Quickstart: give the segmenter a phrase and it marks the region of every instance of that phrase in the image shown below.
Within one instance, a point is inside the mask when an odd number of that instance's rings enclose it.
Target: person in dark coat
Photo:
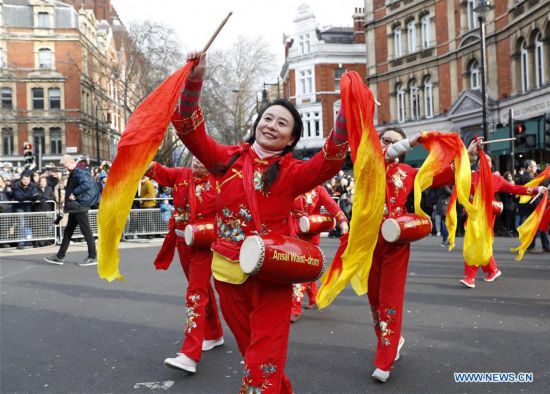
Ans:
[[[32,212],[32,202],[38,200],[38,189],[36,184],[31,181],[31,172],[22,172],[21,179],[16,182],[13,188],[13,199],[20,203],[15,205],[15,212],[20,213]],[[23,214],[20,219],[19,228],[19,237],[28,239],[32,238],[32,230],[26,217]],[[22,241],[18,243],[18,248],[20,249],[33,246],[29,241]]]
[[[77,167],[75,160],[69,154],[62,157],[61,163],[69,172],[69,176],[65,190],[65,201],[64,212],[69,214],[67,226],[64,231],[62,242],[59,250],[56,255],[45,258],[45,261],[54,264],[63,265],[66,252],[69,246],[71,238],[78,224],[86,241],[88,248],[88,257],[78,265],[82,266],[97,265],[97,258],[95,242],[88,218],[88,211],[93,205],[97,204],[99,197],[99,190],[89,171]]]

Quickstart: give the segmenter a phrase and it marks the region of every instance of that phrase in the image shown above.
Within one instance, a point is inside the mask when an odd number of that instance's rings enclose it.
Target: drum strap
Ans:
[[[191,211],[191,219],[190,217],[191,222],[194,222],[197,216],[197,204],[195,183],[193,178],[194,178],[192,171],[190,171],[188,177],[188,201]]]
[[[263,234],[261,223],[259,210],[255,192],[254,188],[253,177],[253,170],[251,152],[247,151],[244,156],[243,171],[243,185],[248,201],[252,217],[258,234]]]

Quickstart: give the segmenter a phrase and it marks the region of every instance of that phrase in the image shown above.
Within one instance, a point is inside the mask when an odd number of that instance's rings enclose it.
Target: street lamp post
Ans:
[[[486,15],[492,7],[488,0],[479,0],[478,6],[473,9],[478,15],[478,19],[480,26],[481,60],[481,84],[482,106],[482,119],[483,137],[486,142],[488,139],[487,110],[486,76],[486,49],[485,26]],[[484,145],[486,151],[488,145]]]

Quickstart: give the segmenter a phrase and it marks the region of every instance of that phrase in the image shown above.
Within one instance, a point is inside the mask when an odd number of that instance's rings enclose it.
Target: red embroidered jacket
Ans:
[[[233,262],[238,260],[241,243],[249,235],[270,233],[290,235],[288,220],[293,201],[297,196],[310,190],[335,175],[343,164],[348,148],[348,144],[335,145],[330,136],[321,151],[308,161],[295,160],[291,154],[260,160],[248,144],[233,146],[220,145],[206,133],[201,109],[197,108],[189,118],[182,118],[177,110],[171,118],[180,139],[199,160],[212,172],[226,165],[234,153],[240,153],[239,157],[225,173],[217,179],[215,187],[217,195],[216,203],[217,239],[211,248]],[[269,191],[265,191],[261,177],[266,168],[279,159],[279,172]]]
[[[302,234],[299,228],[299,221],[300,217],[305,216],[316,215],[321,213],[321,207],[324,206],[331,216],[335,217],[339,224],[348,221],[344,213],[339,206],[330,195],[324,186],[320,185],[315,188],[299,196],[294,200],[291,212],[293,219],[294,231],[300,238],[315,244],[317,246],[320,242],[320,234],[310,235]]]
[[[406,204],[409,194],[414,191],[414,180],[419,170],[407,164],[393,162],[386,165],[386,201],[384,209],[384,218],[400,216],[407,212],[406,208]],[[452,185],[454,182],[454,173],[453,169],[450,165],[441,173],[434,177],[431,187],[436,188],[445,185]]]
[[[169,222],[169,231],[155,260],[155,266],[159,269],[167,269],[173,258],[177,240],[175,229],[184,230],[187,225],[199,220],[204,220],[214,222],[215,210],[215,201],[216,195],[214,191],[215,179],[211,174],[200,178],[193,176],[192,170],[188,168],[172,168],[166,167],[158,163],[154,162],[145,175],[153,179],[161,185],[165,187],[171,187],[172,191],[175,210],[174,210]]]
[[[509,182],[501,176],[494,173],[492,175],[492,183],[493,193],[503,192],[512,194],[521,195],[536,195],[538,192],[536,187],[528,187],[521,185],[515,185]],[[478,181],[479,177],[479,171],[472,171],[472,192],[471,199],[473,199],[473,193]]]

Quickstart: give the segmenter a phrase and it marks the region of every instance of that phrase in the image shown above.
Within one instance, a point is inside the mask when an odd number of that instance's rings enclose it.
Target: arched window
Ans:
[[[536,83],[536,87],[539,88],[544,84],[544,67],[543,69],[544,61],[544,48],[542,39],[542,35],[539,31],[535,39],[535,65]]]
[[[422,23],[421,21],[422,29],[422,46],[424,49],[429,48],[430,44],[430,32],[431,28],[430,23],[430,15],[426,15],[422,17]]]
[[[51,69],[53,64],[52,59],[52,52],[50,49],[46,48],[41,48],[43,49],[39,49],[38,59],[39,61],[39,68],[42,69]]]
[[[51,154],[53,154],[58,155],[62,153],[62,143],[61,128],[57,127],[54,127],[50,128],[50,140]]]
[[[475,60],[471,62],[469,70],[470,74],[470,89],[473,90],[479,90],[480,88],[480,76],[479,63]]]
[[[398,58],[402,56],[402,44],[401,40],[402,40],[401,28],[399,26],[394,29],[393,33],[394,45],[394,54],[396,58]]]
[[[2,129],[3,155],[6,156],[10,156],[13,154],[14,150],[14,141],[13,132],[12,128],[6,127]]]
[[[405,93],[403,89],[403,86],[400,82],[396,87],[396,102],[397,116],[397,120],[400,124],[401,123],[405,122]]]
[[[419,90],[414,79],[409,84],[410,111],[411,116],[411,120],[418,120],[420,116],[419,99]]]
[[[407,26],[408,48],[408,52],[413,54],[416,50],[416,26],[414,20],[409,22]]]
[[[523,41],[520,48],[520,68],[521,90],[522,92],[526,92],[529,88],[529,84],[528,61],[528,54],[527,45],[525,41]]]
[[[432,84],[430,81],[430,76],[428,76],[424,79],[423,83],[424,97],[424,107],[425,117],[428,118],[432,118],[433,116],[433,93]]]
[[[33,142],[34,154],[35,158],[39,158],[40,154],[44,155],[45,153],[45,137],[44,128],[40,127],[32,128]]]

